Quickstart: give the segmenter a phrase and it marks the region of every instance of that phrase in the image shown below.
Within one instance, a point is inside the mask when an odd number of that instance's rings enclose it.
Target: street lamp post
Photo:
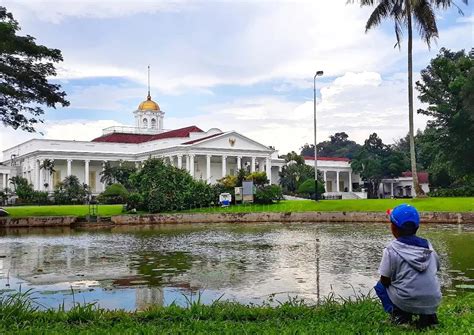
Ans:
[[[318,176],[317,169],[317,131],[316,110],[316,78],[317,76],[321,76],[323,75],[323,71],[317,71],[314,76],[314,81],[313,79],[314,87],[314,91],[313,89],[314,94],[313,98],[314,112],[314,162],[315,184],[315,201],[318,201],[319,199],[317,185]]]

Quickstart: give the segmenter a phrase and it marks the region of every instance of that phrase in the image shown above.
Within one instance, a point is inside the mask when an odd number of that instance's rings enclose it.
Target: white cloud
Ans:
[[[190,1],[182,0],[165,1],[151,0],[132,1],[104,0],[99,1],[95,0],[68,1],[60,0],[39,0],[15,1],[7,0],[6,5],[17,11],[22,12],[26,11],[43,21],[58,24],[71,17],[88,18],[97,18],[101,19],[131,16],[142,13],[148,14],[165,11],[177,11],[190,8],[192,4]]]

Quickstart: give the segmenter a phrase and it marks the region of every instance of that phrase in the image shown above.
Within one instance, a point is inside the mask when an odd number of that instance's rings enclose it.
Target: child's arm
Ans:
[[[380,282],[381,282],[383,286],[387,287],[390,286],[391,282],[391,278],[383,276],[380,277]]]

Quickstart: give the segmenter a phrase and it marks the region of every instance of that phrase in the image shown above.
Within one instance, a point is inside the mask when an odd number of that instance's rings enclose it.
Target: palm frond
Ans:
[[[436,39],[438,36],[438,32],[434,10],[429,0],[419,0],[413,8],[413,16],[421,38],[425,41],[430,49],[431,41],[432,39]]]
[[[456,7],[457,10],[460,15],[464,15],[464,13],[461,8],[455,1],[451,0],[432,0],[431,2],[438,8],[446,9],[452,6]],[[469,0],[460,0],[466,5],[468,5]]]
[[[382,0],[376,7],[370,16],[366,24],[366,32],[372,28],[378,25],[379,25],[382,20],[382,19],[386,18],[390,16],[390,13],[393,7],[393,2],[389,0]]]
[[[406,26],[406,12],[403,7],[404,0],[398,0],[394,2],[392,10],[390,15],[393,17],[395,25],[395,29],[396,39],[397,41],[394,47],[401,47],[401,43],[403,32],[403,26]]]

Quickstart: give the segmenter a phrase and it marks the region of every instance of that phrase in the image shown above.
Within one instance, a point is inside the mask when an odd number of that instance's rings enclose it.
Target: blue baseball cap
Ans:
[[[406,222],[412,222],[415,224],[415,228],[418,228],[420,221],[419,214],[415,207],[407,204],[401,204],[393,209],[386,210],[390,217],[390,221],[396,226],[403,229]]]

